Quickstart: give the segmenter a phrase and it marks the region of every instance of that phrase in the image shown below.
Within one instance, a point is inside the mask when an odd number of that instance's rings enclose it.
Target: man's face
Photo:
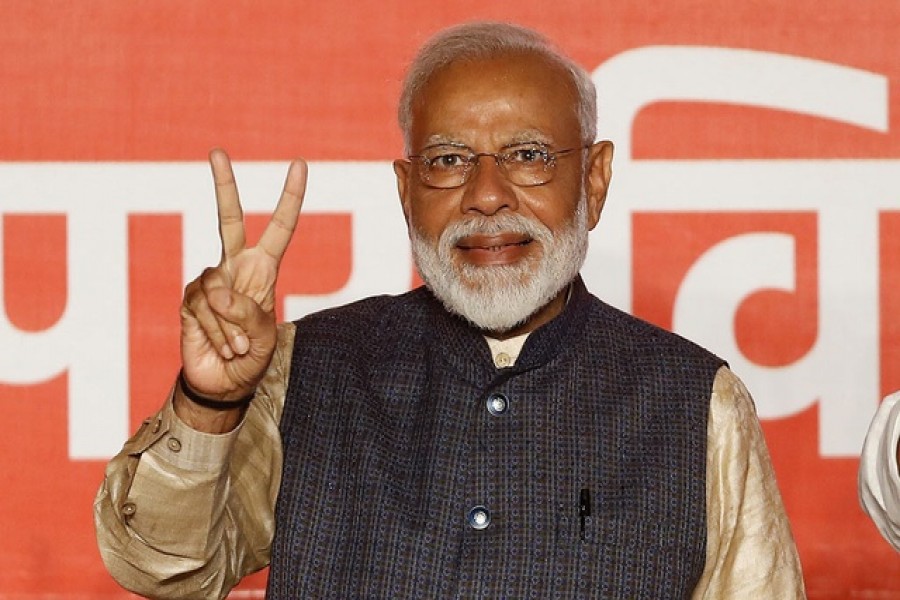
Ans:
[[[557,158],[553,179],[542,185],[521,188],[508,180],[492,157],[482,157],[466,183],[455,189],[436,189],[421,182],[414,165],[402,160],[395,163],[402,205],[410,230],[416,262],[427,284],[444,303],[486,330],[507,331],[527,320],[531,330],[560,311],[559,292],[580,269],[586,247],[586,233],[597,223],[608,183],[611,148],[607,143],[591,147],[586,172],[581,150]],[[563,69],[527,53],[489,59],[454,63],[431,77],[413,107],[411,154],[417,154],[436,144],[462,145],[476,152],[501,152],[515,144],[534,142],[557,151],[581,146],[575,89]],[[549,313],[535,323],[534,314],[550,304]]]

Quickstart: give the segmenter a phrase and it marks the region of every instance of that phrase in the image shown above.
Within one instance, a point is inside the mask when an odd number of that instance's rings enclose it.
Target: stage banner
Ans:
[[[417,284],[390,162],[404,151],[394,115],[403,72],[420,43],[444,26],[476,19],[512,21],[541,30],[590,72],[599,89],[599,136],[616,144],[611,190],[583,272],[589,288],[612,304],[697,341],[726,359],[753,392],[800,553],[810,599],[900,598],[900,556],[883,541],[857,504],[856,473],[864,432],[882,396],[900,387],[900,8],[896,1],[671,0],[664,2],[497,0],[493,2],[291,1],[1,2],[0,41],[0,424],[0,533],[0,598],[129,598],[106,573],[95,545],[91,507],[106,461],[164,400],[179,368],[179,308],[183,286],[219,258],[215,201],[206,155],[213,147],[227,148],[233,159],[253,242],[274,208],[290,158],[303,155],[310,163],[309,188],[299,226],[282,269],[277,310],[283,320],[374,294],[404,292]],[[266,571],[245,579],[232,598],[262,598]]]

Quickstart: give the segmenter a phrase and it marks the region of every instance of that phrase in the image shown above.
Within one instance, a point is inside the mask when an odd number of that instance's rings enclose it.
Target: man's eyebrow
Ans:
[[[538,130],[525,130],[514,135],[504,146],[505,147],[522,144],[532,143],[550,146],[553,144],[551,137]]]
[[[553,146],[550,142],[542,141],[535,139],[528,139],[526,140],[510,142],[500,148],[504,151],[512,148],[525,147],[537,147],[549,149]]]
[[[524,144],[536,144],[546,146],[553,146],[552,138],[546,134],[538,130],[524,130],[515,134],[505,143],[500,147],[503,149]],[[428,148],[445,145],[454,147],[471,149],[471,147],[455,138],[442,134],[433,134],[425,139],[422,148]]]
[[[468,147],[467,145],[453,138],[439,134],[428,136],[425,141],[425,147],[429,147],[441,145],[448,145],[460,147]]]

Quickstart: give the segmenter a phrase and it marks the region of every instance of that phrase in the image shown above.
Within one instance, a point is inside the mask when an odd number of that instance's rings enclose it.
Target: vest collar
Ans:
[[[479,380],[491,380],[498,374],[483,332],[464,319],[447,311],[438,299],[429,291],[428,296],[430,319],[432,326],[431,344],[438,360],[445,360],[467,377],[473,377]],[[514,373],[534,369],[550,361],[567,347],[577,344],[583,331],[582,325],[586,319],[591,297],[579,275],[573,282],[569,300],[560,314],[531,333],[525,343],[515,365],[508,369]]]

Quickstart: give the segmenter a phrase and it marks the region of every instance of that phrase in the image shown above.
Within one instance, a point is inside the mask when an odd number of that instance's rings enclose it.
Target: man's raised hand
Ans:
[[[282,193],[271,219],[256,246],[246,247],[243,213],[230,161],[225,151],[214,149],[209,157],[215,184],[222,254],[219,265],[207,269],[196,279],[186,286],[181,311],[181,349],[185,381],[193,391],[210,399],[224,401],[236,400],[252,393],[265,372],[273,354],[276,340],[275,289],[279,266],[296,226],[305,192],[307,169],[305,162],[298,159],[290,164]]]

